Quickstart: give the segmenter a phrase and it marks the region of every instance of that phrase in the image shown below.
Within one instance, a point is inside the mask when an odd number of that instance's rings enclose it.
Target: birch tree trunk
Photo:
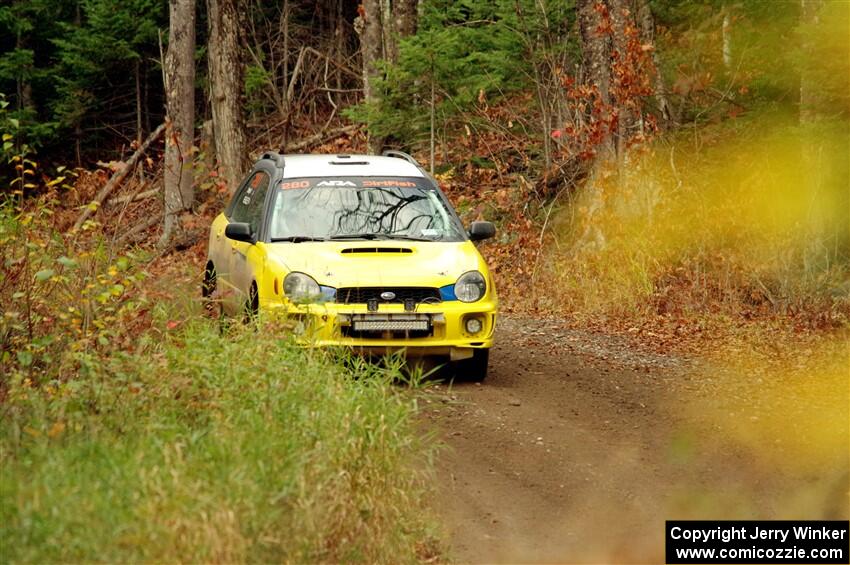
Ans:
[[[727,74],[731,72],[732,62],[731,33],[731,16],[728,5],[724,9],[721,27],[722,53],[722,58],[724,69]]]
[[[245,8],[243,0],[207,0],[207,11],[209,22],[208,62],[211,91],[211,104],[216,154],[222,176],[225,180],[231,194],[239,183],[246,167],[246,138],[243,111],[243,85],[244,69],[241,55],[240,26],[240,12]]]
[[[169,39],[165,62],[167,122],[164,175],[164,195],[165,213],[164,228],[160,246],[165,246],[170,240],[179,224],[179,213],[190,208],[193,202],[192,146],[194,139],[194,92],[195,70],[194,61],[195,39],[195,9],[194,0],[169,0]]]

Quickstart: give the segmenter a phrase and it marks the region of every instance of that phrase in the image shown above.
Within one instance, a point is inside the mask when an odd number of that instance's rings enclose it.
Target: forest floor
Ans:
[[[445,445],[437,462],[438,485],[433,502],[450,545],[448,558],[460,562],[663,562],[665,519],[757,519],[846,517],[848,458],[838,453],[832,468],[799,467],[782,463],[800,456],[798,447],[787,436],[761,430],[764,407],[754,400],[751,392],[742,380],[722,378],[693,359],[659,355],[619,337],[570,328],[564,320],[511,316],[500,319],[488,379],[482,384],[439,385],[432,389],[424,416],[427,428],[434,428]],[[711,405],[725,414],[737,404],[738,410],[731,421],[716,418],[717,411],[701,409]],[[740,433],[746,430],[759,441],[742,441]],[[793,414],[789,413],[788,430],[794,426]]]

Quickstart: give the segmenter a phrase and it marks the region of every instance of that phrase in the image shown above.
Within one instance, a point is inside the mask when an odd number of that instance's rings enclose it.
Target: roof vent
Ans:
[[[342,250],[341,253],[346,254],[368,254],[383,253],[404,254],[408,254],[413,252],[411,248],[389,247],[357,247],[353,248],[347,248]]]

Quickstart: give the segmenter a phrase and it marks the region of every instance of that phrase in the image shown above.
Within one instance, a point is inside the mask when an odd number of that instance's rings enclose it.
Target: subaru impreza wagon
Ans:
[[[439,356],[452,363],[459,377],[475,380],[485,379],[496,320],[497,300],[493,279],[474,242],[493,237],[496,229],[490,222],[472,222],[466,230],[435,180],[408,154],[390,150],[381,155],[282,155],[267,152],[255,164],[222,214],[212,224],[202,293],[230,314],[261,315],[274,312],[297,322],[302,341],[319,346],[348,346],[359,352],[382,354],[404,349],[406,356]]]

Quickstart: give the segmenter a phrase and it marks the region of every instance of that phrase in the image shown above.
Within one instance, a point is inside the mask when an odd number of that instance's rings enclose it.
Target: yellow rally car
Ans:
[[[467,232],[434,179],[408,154],[389,150],[382,156],[346,155],[263,155],[238,189],[226,210],[215,219],[211,227],[203,290],[205,298],[215,297],[228,313],[278,312],[298,321],[305,340],[314,345],[349,346],[360,352],[381,354],[404,348],[407,356],[440,356],[453,362],[459,377],[480,381],[486,376],[489,350],[493,342],[497,303],[493,279],[473,242],[494,236],[495,228],[490,222],[473,222]]]

